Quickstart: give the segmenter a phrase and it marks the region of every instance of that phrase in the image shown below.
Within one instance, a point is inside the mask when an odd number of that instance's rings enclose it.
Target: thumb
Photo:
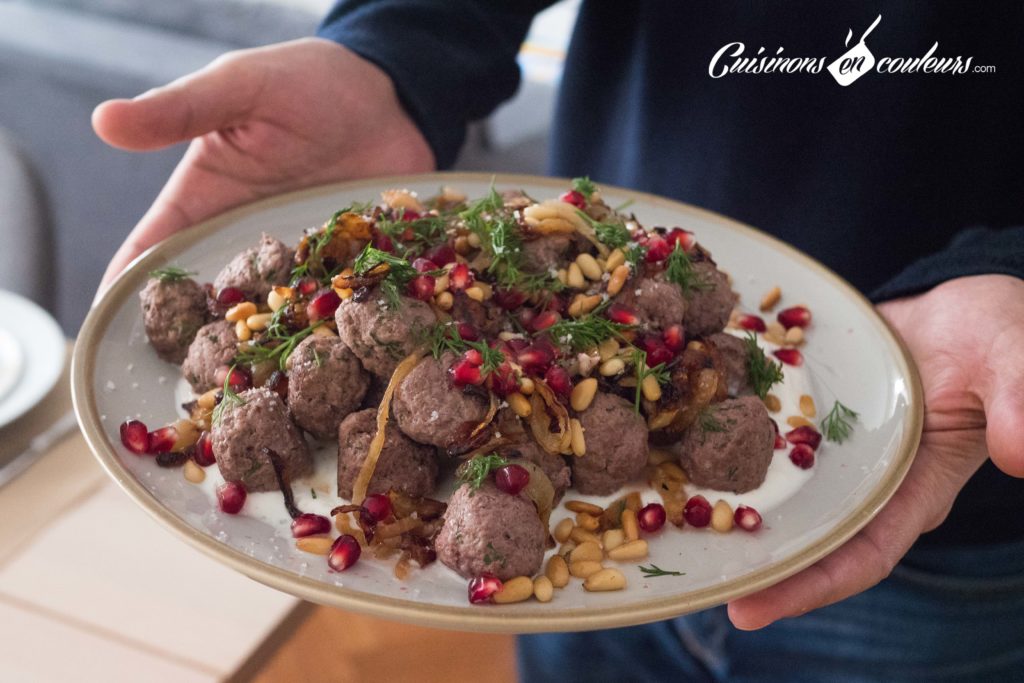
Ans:
[[[249,58],[246,50],[223,55],[201,70],[130,99],[108,100],[97,106],[92,115],[92,125],[98,136],[107,144],[130,151],[142,151],[162,148],[240,123],[251,113],[265,77],[265,69],[260,60]]]
[[[1016,373],[1001,377],[986,397],[985,403],[986,421],[986,440],[990,458],[1003,472],[1015,477],[1024,477],[1024,367]]]

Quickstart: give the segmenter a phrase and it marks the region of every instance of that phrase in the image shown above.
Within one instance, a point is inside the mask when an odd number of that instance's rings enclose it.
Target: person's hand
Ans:
[[[184,157],[153,204],[114,256],[103,279],[103,287],[142,251],[171,234],[238,205],[273,194],[329,182],[367,176],[428,171],[434,169],[434,157],[426,141],[401,106],[389,77],[379,68],[338,44],[318,39],[307,39],[226,54],[200,71],[130,100],[108,100],[93,111],[94,130],[108,144],[131,151],[152,150],[192,139]]]
[[[916,458],[902,485],[877,517],[842,547],[809,568],[772,587],[729,603],[728,614],[736,627],[747,630],[761,628],[781,618],[799,615],[867,590],[886,577],[919,536],[943,522],[961,488],[988,456],[1006,474],[1024,478],[1024,280],[1007,276],[989,275],[955,279],[919,296],[882,304],[878,308],[904,339],[919,368],[923,383],[925,406],[924,432]]]

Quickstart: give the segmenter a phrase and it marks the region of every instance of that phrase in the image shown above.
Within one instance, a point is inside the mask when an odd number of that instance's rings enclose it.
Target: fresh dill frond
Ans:
[[[634,274],[639,272],[641,265],[645,259],[648,248],[636,242],[633,242],[625,247],[625,254],[627,263],[629,263],[631,270]]]
[[[156,269],[150,272],[149,276],[163,282],[174,282],[186,279],[197,273],[193,271],[188,271],[176,266],[167,266],[162,268]]]
[[[497,370],[505,360],[504,354],[496,348],[491,347],[483,340],[474,342],[468,341],[465,342],[468,347],[476,350],[481,354],[483,361],[480,367],[482,375],[486,375]]]
[[[520,278],[516,285],[516,289],[528,294],[539,292],[562,292],[567,287],[561,281],[547,273],[540,273],[538,274],[523,274]]]
[[[476,232],[485,215],[495,216],[504,209],[504,201],[495,188],[493,178],[487,195],[473,202],[464,210],[458,214],[469,229]]]
[[[632,358],[635,371],[636,381],[634,404],[634,410],[639,415],[641,402],[643,381],[649,376],[653,376],[660,385],[668,384],[671,379],[671,374],[665,363],[661,363],[651,369],[647,365],[647,353],[640,349],[634,347]]]
[[[577,177],[572,179],[571,184],[572,188],[584,196],[589,201],[593,193],[597,191],[597,187],[587,175],[582,177]]]
[[[275,360],[280,370],[285,371],[287,361],[298,344],[313,332],[322,323],[318,322],[296,331],[292,331],[285,323],[283,319],[290,307],[283,306],[274,312],[265,332],[258,341],[244,346],[234,358],[234,362],[255,365],[271,360]]]
[[[537,334],[547,333],[555,342],[566,345],[578,352],[594,347],[608,338],[620,335],[622,331],[629,329],[631,326],[614,322],[600,315],[607,306],[607,302],[590,313],[575,319],[564,319],[559,321]]]
[[[230,386],[230,379],[234,371],[236,366],[232,365],[225,378],[222,393],[222,399],[215,407],[212,413],[211,420],[214,426],[219,425],[223,418],[225,411],[236,406],[240,406],[246,403]]]
[[[664,576],[684,576],[685,572],[670,570],[665,570],[652,563],[649,568],[639,564],[638,568],[644,573],[644,578],[648,578]]]
[[[769,360],[758,343],[756,334],[750,331],[744,340],[747,348],[746,365],[751,384],[756,394],[763,400],[773,385],[782,381],[784,377],[781,363]]]
[[[400,306],[400,296],[405,290],[409,282],[419,274],[406,259],[394,255],[375,248],[368,244],[356,259],[353,265],[353,271],[358,275],[364,275],[375,267],[383,263],[388,266],[388,272],[384,278],[379,284],[388,308],[394,310]]]
[[[461,483],[468,484],[471,490],[476,491],[481,487],[493,470],[509,465],[509,460],[495,453],[484,455],[479,455],[461,464],[456,471],[457,480]]]
[[[711,432],[722,432],[726,431],[726,426],[721,421],[715,413],[715,407],[708,405],[699,413],[697,422],[702,432],[706,433]]]
[[[831,410],[821,422],[822,432],[827,440],[840,444],[850,436],[853,428],[851,422],[859,419],[859,414],[836,400]]]
[[[690,297],[694,291],[710,289],[711,285],[695,270],[688,254],[677,242],[666,260],[665,278],[679,286],[685,296]]]
[[[595,232],[597,239],[607,246],[613,248],[623,248],[630,242],[632,237],[629,231],[623,223],[602,222],[596,221],[581,210],[577,209],[577,214],[585,220]]]
[[[392,239],[395,247],[405,254],[416,252],[421,252],[434,245],[444,237],[447,229],[447,224],[441,216],[427,215],[411,220],[404,220],[404,210],[400,210],[396,218],[392,219],[381,218],[377,220],[376,226],[378,230]]]
[[[505,356],[499,349],[490,347],[485,341],[471,341],[463,339],[459,333],[457,325],[448,323],[439,323],[425,330],[424,342],[435,359],[439,359],[445,352],[450,352],[460,355],[471,349],[478,351],[481,355],[483,361],[480,368],[483,375],[496,371],[505,361]]]
[[[522,246],[518,226],[514,220],[503,218],[488,224],[488,240],[480,242],[492,259],[488,267],[488,272],[494,274],[500,284],[509,287],[516,286],[522,277],[521,267],[522,257]]]
[[[634,204],[636,200],[632,198],[629,199],[614,207],[614,211],[618,213],[628,208]]]

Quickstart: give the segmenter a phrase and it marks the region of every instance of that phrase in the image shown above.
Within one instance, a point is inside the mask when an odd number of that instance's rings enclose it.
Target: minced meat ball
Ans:
[[[647,461],[648,453],[648,431],[645,420],[635,412],[632,403],[620,397],[599,391],[588,408],[578,415],[583,428],[586,447],[585,455],[571,458],[573,486],[583,494],[602,495],[611,494],[640,475]]]
[[[454,354],[446,353],[439,359],[427,356],[406,376],[399,386],[392,402],[392,409],[399,428],[409,437],[419,442],[446,449],[461,437],[468,436],[467,424],[478,425],[488,413],[488,401],[481,396],[453,386],[449,378],[448,369],[456,359]]]
[[[250,491],[275,491],[279,488],[273,464],[262,449],[269,449],[279,457],[285,481],[289,482],[312,472],[313,462],[307,445],[301,434],[289,417],[285,406],[277,393],[262,387],[248,390],[238,395],[243,403],[226,407],[219,422],[212,428],[212,440],[215,457],[222,475],[227,481],[240,481]]]
[[[400,305],[394,309],[389,308],[388,303],[378,288],[374,290],[363,300],[347,299],[342,301],[335,313],[339,336],[360,361],[366,370],[382,378],[389,379],[399,363],[415,349],[426,331],[436,324],[436,315],[427,303],[407,297],[400,297]]]
[[[294,252],[282,242],[263,233],[259,245],[245,250],[234,257],[220,272],[214,280],[214,288],[217,293],[225,287],[234,287],[242,291],[248,299],[263,302],[273,286],[287,284],[291,273]]]
[[[196,393],[203,393],[217,386],[217,373],[219,369],[231,363],[237,353],[238,340],[235,334],[234,324],[220,319],[200,328],[188,350],[186,357],[182,365],[182,373]]]
[[[387,427],[384,445],[369,484],[367,493],[387,493],[391,488],[417,498],[431,495],[436,485],[438,474],[438,464],[433,448],[415,442],[404,435],[392,422]],[[351,414],[342,421],[338,429],[338,492],[340,497],[351,499],[354,484],[368,453],[370,444],[377,431],[377,410],[365,409]]]
[[[555,234],[542,236],[531,240],[524,240],[521,245],[522,269],[534,273],[547,273],[550,269],[561,267],[572,242],[572,236]]]
[[[140,294],[145,331],[150,343],[161,359],[180,365],[187,355],[188,349],[198,331],[207,321],[206,296],[201,286],[190,278],[172,279],[151,278]]]
[[[774,431],[766,407],[756,396],[748,396],[711,405],[685,433],[681,445],[680,463],[691,481],[699,486],[738,493],[754,490],[763,482],[773,455]]]
[[[453,305],[449,313],[454,321],[470,323],[479,331],[488,336],[496,336],[501,328],[502,318],[501,311],[497,306],[484,304],[472,299],[462,292],[454,292]]]
[[[369,385],[369,375],[364,371],[357,358],[338,337],[311,335],[299,344],[288,359],[288,406],[294,420],[299,426],[319,439],[328,439],[337,436],[339,423],[350,413],[358,408],[366,393]]]
[[[688,303],[683,321],[687,334],[695,336],[706,336],[722,331],[729,320],[730,315],[738,300],[738,296],[730,287],[727,276],[710,261],[693,262],[693,269],[699,279],[705,286],[689,292]]]
[[[512,495],[502,492],[488,479],[479,489],[473,490],[469,484],[463,484],[449,499],[443,526],[434,543],[439,560],[465,578],[473,578],[485,572],[492,573],[503,581],[518,576],[532,576],[541,569],[548,532],[538,515],[535,505],[522,494]]]
[[[678,285],[664,280],[661,274],[651,277],[634,278],[627,282],[618,296],[614,298],[614,303],[629,308],[640,318],[641,322],[659,330],[663,330],[673,325],[682,323],[687,312],[687,301]]]
[[[725,375],[729,395],[733,397],[753,394],[753,390],[748,371],[748,348],[744,340],[728,333],[717,333],[705,339],[712,346],[717,353],[716,368]]]

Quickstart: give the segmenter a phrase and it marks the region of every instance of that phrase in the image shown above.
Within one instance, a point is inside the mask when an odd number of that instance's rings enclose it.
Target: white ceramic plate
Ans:
[[[344,573],[329,573],[323,558],[295,551],[283,507],[274,521],[219,514],[207,486],[187,484],[178,470],[162,470],[150,459],[129,454],[119,443],[118,426],[127,417],[137,417],[153,427],[174,419],[177,368],[160,361],[146,343],[137,297],[150,270],[171,263],[196,271],[208,282],[235,253],[255,243],[262,230],[294,244],[304,228],[320,224],[341,206],[376,198],[381,190],[398,186],[430,195],[447,183],[475,197],[486,193],[491,182],[490,174],[435,174],[423,176],[362,181],[283,196],[240,209],[171,238],[140,257],[91,311],[80,334],[73,361],[73,396],[78,417],[92,449],[112,477],[145,509],[187,541],[256,580],[313,601],[422,624],[458,629],[522,632],[603,628],[663,619],[715,605],[778,582],[830,552],[867,523],[892,494],[908,468],[920,436],[922,410],[918,377],[906,352],[868,302],[834,274],[796,250],[750,228],[711,213],[657,197],[616,188],[604,188],[603,195],[611,206],[632,198],[632,209],[645,225],[678,225],[692,230],[728,273],[749,309],[771,285],[780,285],[788,303],[807,303],[816,315],[805,349],[808,389],[824,406],[837,397],[861,413],[853,438],[842,445],[824,444],[811,477],[795,495],[764,513],[764,528],[755,534],[668,529],[651,541],[650,563],[685,572],[685,576],[644,579],[633,562],[623,565],[630,587],[618,593],[585,593],[578,581],[557,592],[553,602],[481,607],[467,604],[465,581],[437,563],[402,583],[392,578],[390,563],[363,561]],[[518,187],[539,198],[558,196],[568,181],[522,176],[497,176],[497,187]],[[323,487],[316,506],[335,503],[330,451],[321,454],[321,476],[309,485]],[[301,506],[314,504],[303,485],[295,485]]]
[[[32,302],[11,292],[0,291],[0,427],[9,424],[33,407],[47,395],[61,375],[65,360],[65,338],[55,320],[44,310]]]

